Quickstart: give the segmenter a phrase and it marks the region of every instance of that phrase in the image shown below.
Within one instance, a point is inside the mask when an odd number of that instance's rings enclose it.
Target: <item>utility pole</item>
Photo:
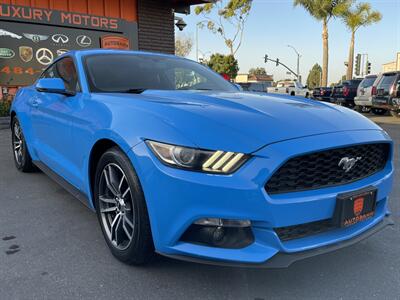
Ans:
[[[301,55],[300,54],[296,49],[296,48],[290,45],[287,45],[287,47],[289,47],[293,49],[297,55],[297,77],[300,83],[301,83],[300,67],[300,59]]]

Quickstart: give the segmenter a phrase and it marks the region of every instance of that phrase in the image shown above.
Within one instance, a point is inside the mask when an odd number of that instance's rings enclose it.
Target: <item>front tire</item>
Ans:
[[[27,173],[27,172],[31,172],[34,170],[34,166],[26,144],[26,141],[24,136],[18,119],[15,116],[12,121],[11,127],[12,133],[12,146],[14,161],[16,167],[19,171]]]
[[[142,189],[138,178],[132,166],[130,161],[122,151],[118,148],[114,147],[103,154],[97,166],[95,178],[94,195],[97,214],[104,237],[113,255],[122,262],[129,264],[140,265],[148,263],[154,257],[154,249],[148,213]]]

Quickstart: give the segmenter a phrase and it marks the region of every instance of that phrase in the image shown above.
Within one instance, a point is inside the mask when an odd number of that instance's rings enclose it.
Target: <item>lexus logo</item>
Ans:
[[[91,38],[85,35],[80,35],[76,38],[76,42],[79,46],[84,47],[89,47],[92,43],[92,42]]]
[[[49,65],[53,60],[53,54],[49,49],[45,48],[42,48],[38,49],[35,56],[36,56],[36,59],[40,64],[45,65]]]
[[[338,166],[341,167],[346,173],[348,172],[354,167],[356,163],[362,159],[362,157],[351,158],[347,157],[344,157],[339,161]]]
[[[57,43],[61,43],[64,44],[68,43],[69,39],[66,35],[62,34],[54,34],[52,37],[53,42]]]

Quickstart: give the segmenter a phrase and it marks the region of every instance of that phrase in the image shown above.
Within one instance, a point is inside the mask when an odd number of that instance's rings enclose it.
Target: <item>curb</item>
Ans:
[[[10,117],[0,117],[0,130],[3,129],[8,129],[10,126]]]

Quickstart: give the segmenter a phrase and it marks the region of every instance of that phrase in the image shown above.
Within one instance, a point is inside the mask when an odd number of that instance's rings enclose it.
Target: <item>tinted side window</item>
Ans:
[[[80,89],[78,77],[74,62],[72,58],[68,57],[65,58],[57,62],[55,66],[58,77],[62,79],[64,81],[65,87],[67,91],[78,92],[80,91]]]
[[[379,83],[378,88],[378,89],[382,89],[389,90],[390,88],[393,84],[396,78],[396,74],[386,74],[388,75],[383,75],[383,76]]]
[[[361,86],[365,88],[372,86],[376,79],[376,77],[368,77],[366,78],[362,81]]]

